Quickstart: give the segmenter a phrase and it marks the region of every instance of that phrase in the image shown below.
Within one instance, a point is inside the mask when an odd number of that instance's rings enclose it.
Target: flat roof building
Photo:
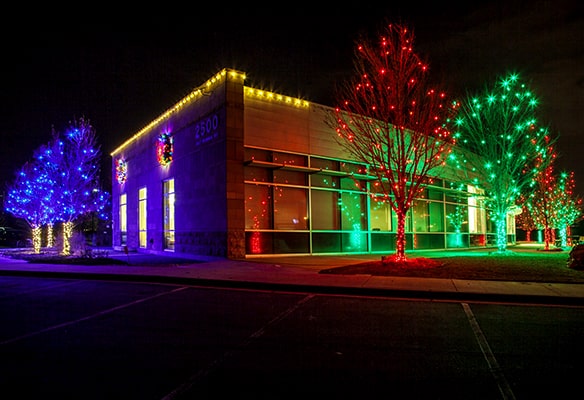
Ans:
[[[386,202],[376,201],[374,178],[366,174],[367,166],[355,160],[336,142],[336,134],[325,122],[325,116],[332,108],[303,100],[245,86],[245,73],[225,68],[112,151],[112,177],[113,247],[148,252],[173,252],[178,255],[217,256],[238,259],[265,254],[293,254],[392,253],[395,248],[396,217]],[[480,197],[474,196],[472,186],[461,192],[456,187],[454,175],[445,170],[430,181],[409,212],[406,229],[408,250],[462,248],[490,245],[494,240],[494,228],[488,219]],[[509,240],[514,241],[514,218],[508,218]]]

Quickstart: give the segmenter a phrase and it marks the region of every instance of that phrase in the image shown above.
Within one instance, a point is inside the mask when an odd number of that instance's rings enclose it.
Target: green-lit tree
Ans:
[[[485,203],[492,219],[496,225],[496,243],[499,253],[507,250],[507,215],[514,210],[521,195],[533,190],[538,171],[544,169],[548,160],[546,149],[555,141],[546,128],[538,125],[536,114],[538,100],[526,84],[521,82],[518,74],[512,74],[497,81],[497,83],[480,95],[470,95],[458,104],[457,117],[451,121],[451,129],[457,142],[457,150],[448,157],[458,169],[460,178],[483,190],[486,196]]]
[[[363,36],[357,41],[354,56],[355,77],[338,85],[336,97],[339,105],[326,121],[337,132],[339,144],[357,160],[368,166],[368,174],[376,177],[377,191],[382,194],[381,200],[389,203],[397,218],[395,256],[385,260],[406,261],[405,249],[406,243],[405,227],[407,214],[432,170],[445,162],[443,158],[449,151],[450,133],[443,127],[447,117],[451,115],[450,104],[443,93],[432,86],[427,65],[413,49],[414,32],[404,25],[387,24],[375,41]]]

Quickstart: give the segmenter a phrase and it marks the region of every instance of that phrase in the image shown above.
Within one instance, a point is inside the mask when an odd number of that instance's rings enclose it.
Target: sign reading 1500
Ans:
[[[218,128],[219,122],[219,118],[217,114],[213,114],[209,116],[204,118],[203,118],[195,123],[194,130],[195,128],[195,141],[197,145],[206,143],[218,137],[219,133]]]

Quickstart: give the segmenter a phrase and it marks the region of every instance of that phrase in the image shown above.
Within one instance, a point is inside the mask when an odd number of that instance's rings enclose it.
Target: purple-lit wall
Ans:
[[[214,256],[233,258],[245,258],[243,198],[243,80],[239,75],[227,75],[207,88],[195,99],[178,105],[126,146],[120,146],[112,155],[112,187],[113,247],[121,247],[121,236],[119,220],[119,201],[121,193],[127,193],[127,245],[129,250],[156,252],[164,251],[163,210],[163,181],[174,177],[175,187],[175,244],[173,250],[176,254]],[[140,249],[138,234],[138,190],[143,187],[147,187],[147,246]],[[156,144],[159,135],[165,132],[171,134],[174,141],[173,158],[169,165],[163,166],[157,161]],[[127,179],[125,183],[117,184],[115,161],[120,158],[127,161]]]

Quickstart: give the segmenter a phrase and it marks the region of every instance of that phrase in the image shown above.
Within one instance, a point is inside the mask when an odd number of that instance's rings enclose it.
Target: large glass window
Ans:
[[[338,209],[339,193],[335,191],[317,190],[311,190],[311,211],[312,229],[317,230],[340,230],[340,222]]]
[[[324,170],[338,171],[340,170],[340,166],[339,162],[334,160],[316,157],[311,157],[310,160],[310,166],[313,168],[320,168]]]
[[[442,202],[430,202],[428,208],[429,206],[429,232],[444,232],[444,206]]]
[[[120,244],[123,246],[127,245],[127,194],[120,194],[119,209],[119,228],[121,240],[120,238]]]
[[[174,208],[175,200],[174,179],[170,179],[163,182],[163,214],[164,236],[164,249],[170,250],[174,250],[175,242],[175,219]]]
[[[326,175],[326,174],[319,173],[311,175],[311,185],[315,187],[320,187],[333,188],[338,189],[340,186],[340,178],[335,176]]]
[[[412,208],[414,227],[415,232],[429,232],[429,217],[428,202],[421,200],[415,200]]]
[[[397,229],[397,216],[388,202],[380,200],[391,194],[388,181],[369,180],[368,173],[364,164],[315,156],[310,156],[263,149],[246,148],[245,157],[248,162],[245,168],[245,219],[247,252],[253,254],[310,252],[314,253],[387,251],[395,249],[395,233]],[[475,246],[490,241],[486,234],[491,228],[478,190],[459,183],[429,177],[406,214],[405,227],[408,249],[463,247]]]
[[[446,204],[446,209],[447,231],[450,232],[460,233],[463,232],[468,232],[469,226],[469,214],[468,207],[461,203],[456,204]]]
[[[367,230],[367,209],[366,196],[360,193],[346,192],[341,192],[341,197],[338,204],[341,214],[341,228],[345,231],[362,231]]]
[[[273,190],[274,206],[274,229],[281,230],[304,230],[308,229],[307,200],[307,190],[300,188],[274,186]]]
[[[443,232],[444,226],[443,220],[444,216],[443,209],[443,203],[433,202],[422,200],[415,200],[412,210],[413,211],[414,227],[415,232]]]
[[[271,186],[265,185],[253,185],[247,184],[245,187],[245,229],[272,229],[272,203]]]
[[[333,188],[340,188],[340,177],[328,174],[325,172],[311,175],[311,186]],[[334,160],[327,159],[315,157],[311,157],[310,162],[310,166],[313,168],[319,168],[325,171],[339,171],[339,162]]]
[[[482,206],[482,201],[479,200],[479,196],[481,195],[480,191],[473,186],[468,186],[468,192],[472,194],[468,199],[469,210],[468,211],[468,221],[469,229],[468,227],[470,233],[483,234],[487,232],[486,223],[487,218],[486,215],[486,210]]]
[[[367,188],[367,182],[364,180],[360,180],[356,179],[353,177],[345,177],[340,179],[340,185],[341,189],[350,190],[365,191]]]
[[[391,207],[389,203],[380,199],[372,198],[370,202],[370,227],[372,231],[392,231],[391,221]]]
[[[139,245],[141,248],[145,248],[147,244],[147,190],[145,187],[139,189],[139,204],[138,211],[139,233]]]

